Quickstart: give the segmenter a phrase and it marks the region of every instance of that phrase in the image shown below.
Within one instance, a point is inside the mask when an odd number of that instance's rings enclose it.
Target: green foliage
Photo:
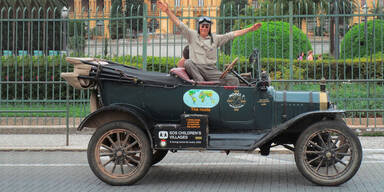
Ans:
[[[261,51],[261,57],[269,58],[273,57],[278,58],[289,58],[289,23],[283,22],[262,22],[262,27],[255,31],[234,39],[231,50],[231,53],[235,55],[250,55],[255,47]],[[312,49],[310,42],[306,35],[299,29],[293,25],[293,43],[294,41],[293,51],[294,57],[298,56],[302,52],[306,52]]]
[[[84,21],[69,21],[68,26],[68,31],[67,29],[68,35],[67,44],[68,48],[73,50],[77,55],[78,56],[83,54],[84,53],[85,43],[85,36],[87,32],[85,29],[85,25],[86,26]]]
[[[33,99],[44,100],[66,100],[66,85],[60,77],[60,72],[69,72],[73,71],[73,66],[69,64],[60,56],[46,56],[36,57],[32,56],[18,57],[13,56],[9,57],[2,56],[0,62],[1,77],[0,81],[21,82],[26,81],[31,83],[13,83],[1,84],[1,100],[29,100]],[[327,79],[384,79],[382,72],[383,58],[378,57],[373,60],[376,64],[371,63],[369,58],[364,58],[349,60],[333,60],[311,61],[300,61],[295,60],[293,64],[293,80],[299,80],[314,79],[318,80],[324,77]],[[289,80],[289,59],[262,58],[260,62],[262,70],[267,71],[270,75],[272,80]],[[148,57],[147,71],[157,71],[166,73],[178,63],[179,58],[169,57]],[[105,59],[119,63],[136,67],[142,68],[143,57],[139,56],[123,56],[119,57],[106,57]],[[235,70],[241,73],[246,72],[256,72],[257,66],[251,66],[248,62],[248,58],[241,56],[238,62],[235,66]],[[345,92],[334,90],[339,94],[338,98],[358,97],[354,93],[360,89],[347,88]],[[219,58],[218,65],[220,70],[223,70],[225,64],[231,63],[234,57],[223,55]],[[80,91],[71,88],[69,95],[70,99],[80,99],[86,97]],[[383,94],[384,88],[373,89],[378,95]],[[371,97],[366,94],[358,94],[363,97],[368,98]],[[375,108],[372,103],[365,104]],[[45,83],[55,81],[57,83]]]
[[[384,20],[376,20],[374,21],[368,21],[366,24],[367,33],[365,33],[365,23],[360,23],[360,25],[356,25],[349,30],[346,34],[344,38],[341,43],[341,58],[350,58],[365,57],[371,54],[374,54],[379,52],[383,52],[383,46],[384,42],[383,38],[384,30]]]
[[[122,0],[113,0],[111,10],[111,18],[116,18],[114,19],[116,20],[111,20],[109,26],[111,37],[112,39],[123,38],[124,30],[124,20],[120,18],[124,17],[123,16],[122,11]],[[119,18],[119,19],[115,19],[117,18]]]
[[[126,0],[126,14],[125,12],[126,17],[141,16],[143,15],[144,5],[144,1],[140,0]],[[142,28],[143,24],[143,19],[141,18],[131,18],[133,19],[128,19],[126,20],[127,28],[131,29],[136,33],[143,30]]]
[[[244,13],[244,7],[248,4],[247,0],[237,0],[239,1],[231,0],[222,0],[220,6],[220,17],[231,17],[229,16],[235,17],[239,15],[243,15]],[[229,32],[235,29],[232,24],[236,23],[234,19],[223,18],[225,19],[217,20],[218,24],[219,33],[222,34]],[[225,44],[224,46],[223,44],[223,49],[226,54],[230,54],[230,44]]]

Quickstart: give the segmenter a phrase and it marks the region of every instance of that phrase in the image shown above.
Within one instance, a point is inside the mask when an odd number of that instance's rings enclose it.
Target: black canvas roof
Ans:
[[[101,77],[109,76],[107,77],[112,78],[129,77],[136,78],[142,82],[144,84],[165,85],[170,85],[191,84],[187,82],[186,82],[179,78],[166,73],[165,73],[146,71],[132,67],[127,66],[120,64],[106,64],[108,65],[103,65],[101,74]]]

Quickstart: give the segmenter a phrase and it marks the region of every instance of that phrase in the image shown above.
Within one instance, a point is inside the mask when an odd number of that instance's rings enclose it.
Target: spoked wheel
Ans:
[[[164,158],[168,152],[168,150],[153,150],[152,166],[153,165],[154,165],[161,161]]]
[[[296,165],[301,173],[309,180],[320,185],[328,185],[332,186],[339,185],[347,181],[354,176],[360,166],[362,158],[362,151],[360,142],[358,138],[351,129],[346,126],[344,122],[334,120],[336,121],[327,121],[319,122],[314,124],[302,133],[296,143],[295,156]]]
[[[123,121],[114,121],[103,126],[97,129],[91,139],[88,146],[88,161],[91,168],[95,175],[103,181],[112,185],[129,185],[134,183],[143,177],[147,172],[152,162],[152,152],[149,141],[145,133],[141,129],[134,125]]]

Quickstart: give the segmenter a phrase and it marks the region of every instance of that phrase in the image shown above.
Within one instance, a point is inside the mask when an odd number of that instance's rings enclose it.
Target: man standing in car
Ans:
[[[239,86],[239,80],[235,77],[231,75],[227,75],[225,78],[220,80],[221,73],[216,67],[217,57],[217,48],[219,47],[228,41],[245,34],[251,31],[254,31],[261,27],[261,23],[257,23],[252,26],[248,28],[231,32],[221,35],[211,34],[211,26],[212,22],[209,17],[200,17],[198,21],[199,25],[198,31],[193,30],[189,28],[176,17],[168,7],[168,4],[163,2],[161,0],[157,1],[157,6],[170,17],[171,21],[180,29],[183,36],[187,39],[189,46],[189,57],[191,58],[185,61],[184,66],[187,72],[192,76],[193,80],[198,81],[215,81],[219,80],[221,85]]]

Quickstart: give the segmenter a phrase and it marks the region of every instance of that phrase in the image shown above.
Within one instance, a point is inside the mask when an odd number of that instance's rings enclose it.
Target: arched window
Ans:
[[[88,10],[89,6],[89,0],[82,0],[82,5],[81,9],[84,8],[86,10]]]
[[[204,6],[204,0],[198,0],[198,6]]]
[[[102,11],[104,8],[104,0],[97,0],[96,9],[97,7],[99,11]]]

